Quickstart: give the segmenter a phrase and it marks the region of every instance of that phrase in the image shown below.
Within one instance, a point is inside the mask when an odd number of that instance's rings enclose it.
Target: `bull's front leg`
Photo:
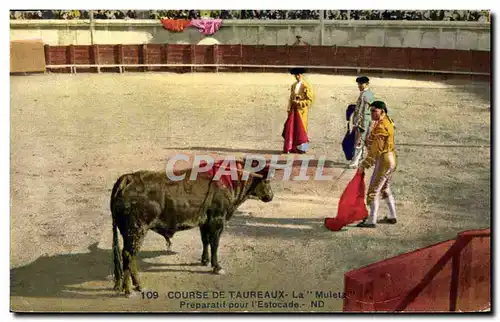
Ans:
[[[221,267],[218,262],[218,249],[220,237],[222,232],[224,228],[225,220],[225,213],[220,216],[216,216],[209,222],[210,228],[210,234],[211,258],[211,264],[213,269],[213,273],[222,275],[226,273],[224,271]]]
[[[208,224],[202,224],[204,225],[200,225],[200,231],[203,247],[203,249],[201,261],[202,265],[206,266],[208,265],[210,260],[209,257],[208,249],[210,241],[209,239],[210,235],[209,236],[210,228]]]

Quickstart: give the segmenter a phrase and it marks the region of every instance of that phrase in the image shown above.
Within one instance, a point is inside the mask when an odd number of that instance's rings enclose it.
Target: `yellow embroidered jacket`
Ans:
[[[299,113],[301,118],[306,132],[308,131],[308,115],[309,109],[313,102],[313,91],[311,85],[304,80],[302,80],[302,83],[296,94],[296,90],[297,82],[296,82],[291,86],[291,90],[289,102],[288,107],[288,112],[290,112],[291,108],[296,108]]]
[[[288,107],[288,112],[292,107],[296,107],[299,111],[305,108],[309,108],[312,104],[314,96],[313,95],[313,91],[311,85],[304,80],[302,80],[302,85],[297,93],[295,93],[295,89],[297,82],[294,83],[291,87],[290,97]],[[298,99],[295,98],[298,97]]]
[[[394,124],[388,116],[384,116],[381,120],[378,121],[374,124],[367,140],[368,154],[364,161],[362,162],[361,166],[366,169],[369,169],[377,160],[381,156],[386,153],[395,151],[394,136]]]

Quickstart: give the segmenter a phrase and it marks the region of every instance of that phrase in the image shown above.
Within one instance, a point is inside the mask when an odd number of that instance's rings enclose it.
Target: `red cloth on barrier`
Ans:
[[[163,18],[162,17],[161,22],[164,28],[170,31],[180,32],[184,30],[187,26],[191,25],[191,21],[190,20],[180,19],[169,19]]]
[[[338,212],[336,218],[326,218],[324,224],[329,230],[336,231],[349,224],[363,219],[368,216],[368,213],[365,202],[365,190],[364,173],[357,172],[353,178],[349,183],[343,193],[339,201],[338,208]]]
[[[298,110],[292,109],[288,116],[283,129],[282,136],[284,139],[284,145],[283,152],[286,153],[290,152],[295,153],[299,152],[296,147],[304,143],[309,143],[308,137]]]

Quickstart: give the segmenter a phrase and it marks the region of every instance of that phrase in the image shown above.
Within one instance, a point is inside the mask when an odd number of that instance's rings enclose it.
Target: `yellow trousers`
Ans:
[[[301,109],[298,110],[302,120],[306,134],[308,131],[308,107]]]
[[[368,190],[366,203],[370,208],[370,213],[366,223],[371,224],[375,224],[377,220],[377,216],[379,205],[380,197],[386,200],[389,207],[390,213],[389,218],[396,218],[394,198],[390,189],[390,183],[392,175],[395,170],[397,165],[395,152],[388,152],[380,156],[376,162]]]

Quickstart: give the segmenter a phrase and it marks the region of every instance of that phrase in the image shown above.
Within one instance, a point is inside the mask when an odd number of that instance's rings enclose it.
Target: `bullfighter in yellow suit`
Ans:
[[[296,150],[300,153],[304,153],[307,152],[309,143],[307,134],[308,130],[308,113],[313,101],[313,91],[311,85],[304,79],[303,75],[306,71],[302,68],[294,68],[289,72],[295,77],[296,81],[292,85],[290,89],[290,94],[287,111],[289,116],[295,111],[297,111],[299,117],[292,122],[301,122],[304,130],[300,132],[294,131],[292,135],[285,137],[285,146],[289,140],[288,146],[292,147],[291,152]],[[290,124],[287,125],[296,128],[296,125]],[[287,126],[285,126],[285,132],[288,131]],[[288,153],[288,150],[283,152]]]
[[[313,101],[313,91],[311,85],[305,80],[303,75],[306,71],[302,68],[295,68],[290,71],[295,76],[296,82],[291,86],[291,90],[288,108],[288,112],[290,112],[291,108],[294,107],[298,110],[301,116],[306,132],[308,131],[308,112],[311,105]]]
[[[386,200],[390,212],[389,216],[382,219],[379,223],[395,224],[397,222],[395,204],[394,198],[390,189],[390,183],[392,175],[396,168],[396,158],[394,138],[394,123],[391,118],[387,115],[387,109],[385,103],[381,101],[374,101],[371,105],[372,128],[367,139],[368,154],[358,170],[362,172],[374,165],[375,166],[367,194],[367,204],[370,208],[369,215],[364,221],[358,224],[358,227],[372,228],[376,227],[380,196]]]

